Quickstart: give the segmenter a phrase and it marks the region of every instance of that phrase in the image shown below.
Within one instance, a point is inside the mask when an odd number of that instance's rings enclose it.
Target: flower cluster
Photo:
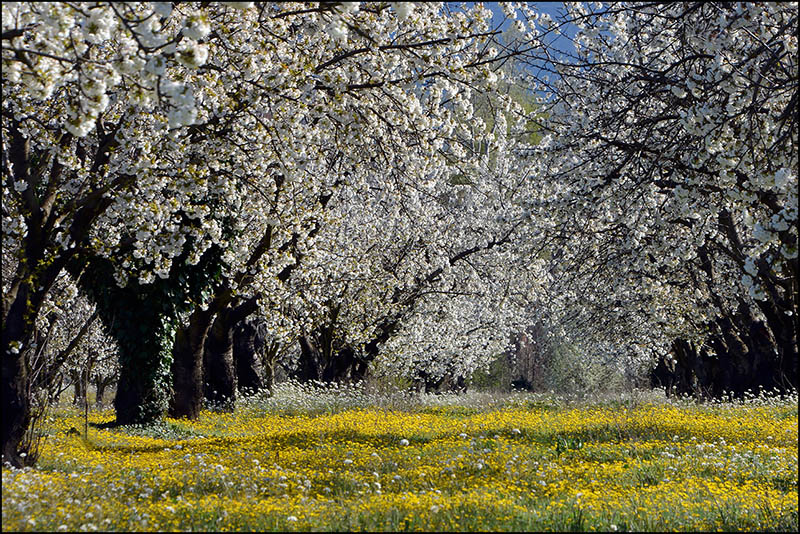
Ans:
[[[3,528],[13,530],[203,530],[422,529],[453,530],[460,529],[493,530],[534,528],[549,530],[580,520],[586,528],[637,530],[681,530],[794,528],[791,512],[797,509],[797,400],[699,406],[655,399],[641,404],[572,404],[539,395],[515,395],[508,397],[462,399],[447,403],[423,396],[390,409],[332,407],[327,413],[283,412],[279,408],[224,414],[204,412],[196,422],[173,420],[152,427],[89,431],[89,439],[66,432],[80,420],[76,413],[62,412],[53,421],[39,471],[3,469]],[[297,391],[278,391],[278,399],[289,405]],[[108,420],[109,413],[92,414],[93,423]],[[572,445],[564,449],[554,446],[564,439]]]

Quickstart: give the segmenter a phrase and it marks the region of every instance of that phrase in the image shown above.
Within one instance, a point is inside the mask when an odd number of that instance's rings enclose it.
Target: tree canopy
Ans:
[[[120,381],[115,402],[119,423],[153,420],[169,409],[174,416],[196,417],[203,388],[230,399],[235,391],[232,362],[235,326],[255,314],[274,354],[294,345],[309,376],[358,377],[373,361],[406,376],[467,376],[489,366],[527,326],[544,327],[585,360],[651,367],[659,360],[711,370],[700,380],[711,393],[755,387],[797,387],[797,13],[789,4],[568,4],[555,20],[528,3],[500,3],[510,28],[492,25],[492,11],[480,4],[381,2],[288,3],[234,2],[43,3],[3,3],[2,44],[3,412],[3,457],[17,464],[30,418],[31,365],[45,331],[59,319],[51,311],[58,294],[76,282],[85,297],[75,315],[98,319],[119,347]],[[57,346],[69,348],[77,326]],[[566,39],[575,49],[554,46]]]

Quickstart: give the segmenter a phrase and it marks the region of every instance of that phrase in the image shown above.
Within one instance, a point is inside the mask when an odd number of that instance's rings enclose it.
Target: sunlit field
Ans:
[[[669,401],[654,393],[635,392],[612,400],[572,401],[550,395],[370,395],[355,389],[310,390],[284,384],[273,398],[242,401],[235,413],[204,412],[198,422],[171,420],[147,428],[89,429],[88,439],[69,429],[83,433],[83,416],[75,409],[60,408],[48,423],[49,432],[37,469],[2,470],[2,530],[392,530],[604,530],[796,530],[798,521],[798,399],[752,399],[744,403],[697,404],[689,401]],[[89,422],[99,423],[113,420],[113,411],[90,412]]]

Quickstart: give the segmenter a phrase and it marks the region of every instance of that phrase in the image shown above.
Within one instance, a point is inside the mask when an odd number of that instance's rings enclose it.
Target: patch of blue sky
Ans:
[[[553,39],[547,44],[551,44],[555,49],[567,54],[573,53],[575,51],[571,38],[575,36],[576,28],[568,24],[562,28],[567,37],[550,32],[549,36]],[[528,2],[536,11],[547,14],[555,21],[565,14],[564,2],[558,1],[556,2]],[[511,27],[513,19],[507,18],[498,2],[484,2],[484,5],[492,11],[493,15],[493,25],[504,31],[508,31]]]

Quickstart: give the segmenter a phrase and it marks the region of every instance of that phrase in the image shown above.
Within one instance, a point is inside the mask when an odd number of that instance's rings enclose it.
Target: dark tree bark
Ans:
[[[236,398],[237,382],[236,368],[233,355],[234,335],[234,329],[238,324],[257,310],[257,295],[231,305],[231,299],[219,300],[225,304],[219,306],[217,314],[207,335],[204,348],[203,363],[203,371],[204,395],[206,399],[218,408],[227,409],[233,409]]]
[[[274,388],[275,374],[275,368],[277,361],[280,347],[277,342],[271,342],[263,353],[262,365],[263,363],[263,387],[272,394]]]
[[[163,294],[169,281],[160,280],[147,286],[141,286],[132,280],[125,288],[119,288],[113,278],[113,269],[107,261],[97,259],[91,277],[84,277],[81,286],[95,303],[100,316],[108,332],[117,341],[120,359],[120,374],[114,404],[117,425],[151,422],[161,417],[167,408],[169,396],[171,349],[177,317],[168,300]]]
[[[27,391],[28,376],[23,351],[12,352],[5,342],[4,347],[2,367],[2,462],[9,462],[18,469],[24,465],[20,453],[25,451],[20,450],[24,436],[30,422],[30,406]]]
[[[29,377],[26,359],[27,347],[35,332],[36,317],[42,306],[45,294],[52,286],[70,255],[58,256],[42,273],[31,273],[26,264],[17,275],[7,294],[3,295],[3,328],[0,346],[2,353],[2,414],[2,460],[20,468],[26,463],[19,454],[25,452],[23,440],[31,422],[30,390]],[[36,264],[43,255],[43,247],[34,243],[29,243],[26,249],[37,249],[27,251],[28,263]],[[39,289],[34,290],[36,283]]]
[[[651,388],[663,388],[667,396],[671,396],[675,395],[676,375],[674,362],[671,358],[663,357],[658,358],[657,363],[650,374],[650,384]]]
[[[419,379],[423,387],[426,394],[435,393],[439,391],[441,387],[445,380],[445,377],[434,377],[423,371],[423,372],[418,373]]]
[[[357,380],[357,366],[358,362],[355,356],[355,351],[350,347],[345,347],[337,351],[331,350],[327,356],[327,360],[323,368],[322,376],[322,380],[327,383],[336,382],[341,382],[349,379],[353,380]]]
[[[358,381],[364,378],[368,369],[368,362],[358,356],[354,348],[347,346],[337,348],[332,338],[332,328],[319,328],[311,335],[301,336],[299,340],[301,352],[299,366],[292,376],[297,380],[304,383],[314,380],[329,383],[348,381]]]
[[[105,392],[108,386],[114,382],[115,378],[113,377],[105,377],[96,379],[94,383],[96,390],[96,405],[99,406],[103,404],[104,400]]]
[[[707,350],[685,340],[678,339],[673,342],[671,356],[661,357],[651,372],[651,385],[666,388],[667,394],[692,395],[703,398],[731,395],[741,399],[746,391],[773,390],[784,392],[797,387],[797,375],[788,376],[786,371],[791,369],[791,363],[787,366],[787,360],[796,366],[796,356],[783,357],[785,349],[768,326],[752,317],[746,306],[741,306],[736,314],[720,317],[711,325],[712,333],[706,338],[706,344],[713,349],[713,355]]]
[[[213,311],[210,306],[208,310],[196,309],[190,317],[189,324],[184,328],[179,328],[176,333],[173,348],[173,358],[171,370],[173,381],[173,396],[170,403],[169,413],[170,417],[196,419],[202,409],[203,391],[203,372],[204,346],[214,315]]]
[[[322,361],[322,357],[319,350],[307,336],[302,336],[299,338],[300,350],[300,355],[299,366],[293,375],[294,378],[302,383],[306,383],[312,381],[320,381],[322,377],[321,367]]]
[[[211,403],[217,407],[224,409],[232,409],[236,398],[237,383],[233,357],[233,324],[230,319],[231,311],[226,309],[219,312],[209,331],[205,342],[203,364],[204,396]]]
[[[190,310],[198,295],[213,284],[218,277],[221,250],[215,245],[204,252],[196,265],[186,262],[192,245],[188,243],[183,253],[174,259],[167,279],[158,277],[148,285],[131,279],[125,287],[119,287],[114,276],[114,267],[110,260],[92,256],[82,257],[70,267],[81,288],[93,302],[108,332],[118,343],[120,371],[114,403],[117,425],[152,422],[167,413],[171,399],[173,379],[171,372],[175,335],[180,325],[180,316]],[[187,217],[184,224],[193,224]],[[85,268],[83,277],[78,273]]]
[[[72,381],[73,387],[73,398],[72,403],[76,406],[82,406],[83,404],[86,393],[84,390],[84,384],[83,377],[81,372],[76,370],[70,371],[70,377]]]
[[[417,392],[424,390],[425,393],[434,393],[447,392],[462,393],[467,391],[468,386],[464,377],[456,374],[451,365],[449,370],[440,376],[432,375],[426,371],[422,370],[417,372],[414,381],[415,388]]]
[[[270,396],[274,390],[275,378],[275,361],[267,361],[263,367],[264,372],[263,377],[263,389],[269,391]]]
[[[237,378],[238,388],[240,392],[246,391],[255,392],[260,390],[264,387],[262,358],[260,356],[265,343],[264,332],[259,330],[257,322],[246,319],[237,324],[234,328],[233,355]]]

